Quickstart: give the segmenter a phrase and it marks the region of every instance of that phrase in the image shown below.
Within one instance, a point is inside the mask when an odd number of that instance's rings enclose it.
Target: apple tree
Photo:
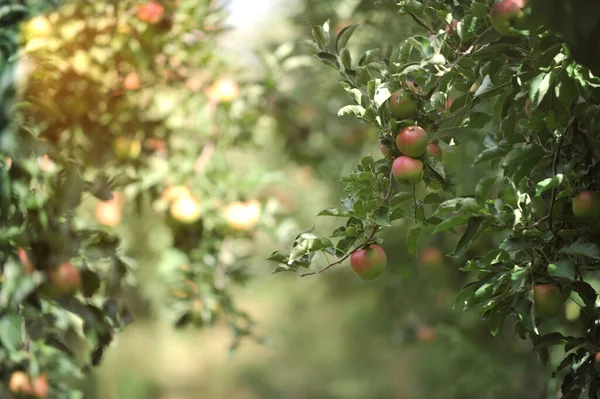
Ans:
[[[188,325],[208,327],[223,319],[233,331],[233,348],[245,337],[253,337],[251,317],[237,307],[229,288],[250,278],[245,262],[255,235],[273,225],[276,212],[264,188],[276,177],[261,167],[236,170],[231,152],[243,145],[253,146],[253,129],[261,113],[245,98],[244,83],[230,78],[238,72],[216,51],[217,39],[224,30],[224,9],[213,1],[141,2],[127,0],[102,2],[58,1],[10,1],[0,4],[1,79],[0,154],[0,361],[1,397],[12,394],[39,397],[81,397],[76,381],[98,365],[116,333],[144,312],[132,310],[137,303],[169,317],[176,328]],[[160,226],[166,226],[166,246],[158,256],[147,248],[144,233]],[[160,280],[159,288],[139,286],[142,263]],[[148,222],[141,234],[139,220]]]
[[[597,242],[598,201],[597,131],[599,123],[597,60],[583,50],[597,45],[599,6],[573,7],[573,2],[555,2],[566,11],[559,19],[545,2],[516,0],[451,2],[409,0],[381,2],[398,24],[411,19],[422,31],[386,51],[351,52],[350,39],[357,26],[352,24],[335,33],[328,24],[314,26],[310,46],[319,60],[338,71],[351,103],[340,109],[338,115],[352,115],[377,129],[383,156],[366,155],[352,173],[342,178],[345,186],[340,206],[323,210],[320,214],[345,220],[329,235],[318,235],[312,229],[298,234],[290,251],[275,251],[269,259],[277,263],[276,272],[293,272],[305,276],[323,273],[349,260],[361,279],[380,273],[385,256],[365,255],[382,245],[381,231],[397,223],[410,226],[404,241],[411,253],[416,254],[425,235],[461,234],[452,252],[446,255],[461,262],[470,280],[456,298],[455,307],[477,312],[496,336],[510,320],[517,336],[529,342],[543,364],[550,364],[564,398],[595,397],[600,390],[600,380],[595,367],[598,349],[597,266],[600,252]],[[485,170],[484,176],[476,182],[461,182],[461,170],[454,170],[443,162],[463,145],[474,149],[463,163]],[[570,310],[569,320],[565,319],[565,308]]]

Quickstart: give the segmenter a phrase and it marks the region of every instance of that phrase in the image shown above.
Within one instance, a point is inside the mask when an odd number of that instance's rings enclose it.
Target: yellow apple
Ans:
[[[111,200],[101,202],[97,204],[95,211],[95,216],[99,223],[112,227],[117,226],[121,221],[121,211],[122,197],[120,193],[113,193],[113,199]]]
[[[176,200],[183,196],[192,196],[190,189],[186,186],[172,186],[165,189],[162,194],[162,198],[166,200],[171,202]]]
[[[53,28],[50,22],[47,17],[43,16],[36,16],[27,22],[24,26],[23,30],[23,34],[24,38],[28,41],[34,39],[43,38],[47,38],[51,36]]]
[[[255,200],[251,200],[246,202],[236,201],[225,206],[222,213],[225,220],[229,226],[235,230],[242,231],[246,231],[255,227],[258,223],[261,213],[261,205],[259,201]]]
[[[173,201],[170,208],[170,214],[174,219],[183,223],[191,223],[195,222],[201,218],[202,212],[200,205],[197,200],[190,195],[182,195]]]
[[[209,96],[219,102],[230,102],[234,100],[239,94],[239,87],[236,81],[229,78],[221,78],[214,83],[209,90]]]

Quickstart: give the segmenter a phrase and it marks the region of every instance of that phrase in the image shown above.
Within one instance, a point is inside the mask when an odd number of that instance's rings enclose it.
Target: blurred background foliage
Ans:
[[[75,13],[74,9],[88,9],[90,13],[105,14],[110,2],[70,3],[50,11],[50,20],[73,41],[58,40],[51,65],[72,61],[90,79],[106,83],[106,92],[100,97],[64,95],[55,91],[51,106],[65,107],[57,114],[77,119],[66,121],[60,116],[44,127],[49,139],[62,139],[67,146],[78,142],[91,163],[105,164],[101,158],[125,142],[125,157],[132,165],[127,175],[143,183],[124,184],[123,209],[103,224],[112,226],[123,238],[124,253],[137,261],[134,273],[137,280],[122,295],[137,321],[125,329],[110,347],[100,368],[79,384],[86,398],[111,399],[259,398],[380,399],[547,398],[547,374],[526,344],[516,338],[509,325],[500,338],[493,339],[476,315],[453,310],[454,295],[464,285],[466,276],[458,270],[459,264],[441,256],[452,248],[458,238],[436,235],[421,243],[420,254],[416,259],[405,249],[405,236],[409,226],[398,225],[384,233],[389,264],[385,277],[370,285],[359,282],[345,265],[327,274],[304,278],[272,273],[265,257],[281,244],[290,244],[297,229],[308,229],[318,210],[338,204],[340,192],[339,175],[350,170],[367,152],[379,157],[376,133],[349,116],[337,117],[337,110],[348,102],[335,73],[308,55],[302,41],[310,36],[311,25],[329,20],[332,31],[353,23],[361,23],[351,45],[358,55],[366,48],[378,47],[384,55],[401,40],[420,29],[408,16],[398,16],[390,5],[351,0],[272,2],[267,11],[269,18],[259,26],[249,25],[258,33],[242,37],[235,30],[219,38],[220,47],[212,48],[212,34],[229,11],[239,20],[249,6],[236,2],[208,19],[193,12],[207,9],[196,0],[181,0],[166,7],[168,18],[152,28],[114,26],[118,33],[99,40],[129,43],[128,35],[136,34],[145,51],[117,46],[119,62],[107,63],[116,55],[97,52],[85,45],[90,38],[81,33],[101,28],[102,20]],[[185,239],[201,233],[173,224],[160,197],[166,180],[170,186],[189,184],[205,210],[204,227],[212,233],[207,244],[225,248],[223,256],[233,258],[228,269],[234,284],[225,297],[212,289],[213,275],[201,286],[203,313],[176,331],[171,325],[196,310],[185,289],[186,274],[179,270],[182,263],[204,262],[217,252],[211,247],[198,254],[186,249]],[[123,96],[113,82],[123,85],[132,72],[138,77],[129,79],[133,92],[122,99],[143,109],[142,120],[107,112],[120,119],[115,132],[76,112],[102,102],[106,95]],[[221,204],[258,199],[262,210],[258,230],[233,234],[218,215]],[[444,162],[464,179],[458,186],[458,193],[470,192],[484,172],[461,162],[481,150],[482,137],[464,137],[454,154],[448,154]],[[253,334],[259,341],[236,341],[231,333],[231,318],[215,318],[218,306],[229,307],[229,316],[249,315],[253,321]],[[222,78],[233,79],[240,88],[233,101],[212,102],[210,89]],[[91,147],[82,135],[52,135],[52,131],[64,131],[65,122],[103,139],[105,147]],[[98,222],[102,201],[86,196],[81,206],[81,220]],[[211,145],[218,148],[204,165],[210,172],[195,173],[199,155],[211,153]],[[207,331],[187,327],[202,323],[214,325]],[[108,165],[107,173],[123,167],[119,160]],[[319,220],[318,230],[332,230],[326,220]],[[194,41],[188,33],[201,31]],[[142,54],[153,54],[158,57],[145,59]],[[196,284],[206,280],[195,275]],[[157,75],[157,66],[166,73]],[[481,240],[479,246],[492,245]]]

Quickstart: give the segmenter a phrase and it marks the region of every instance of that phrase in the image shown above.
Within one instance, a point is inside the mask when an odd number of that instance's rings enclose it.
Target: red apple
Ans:
[[[69,262],[66,262],[48,271],[48,276],[50,285],[45,292],[53,297],[59,297],[74,294],[81,286],[81,277],[77,268]]]
[[[388,106],[393,116],[400,119],[410,119],[414,117],[416,113],[417,109],[417,100],[414,94],[409,91],[405,90],[400,90],[392,94],[392,95],[388,100]]]
[[[379,140],[379,148],[384,157],[387,157],[390,153],[390,149],[388,145]]]
[[[559,287],[553,284],[537,284],[533,286],[533,291],[535,314],[538,317],[543,317],[547,318],[556,316],[562,308],[564,299],[560,290]]]
[[[594,191],[583,191],[576,196],[573,200],[572,205],[572,209],[573,213],[577,218],[591,222],[593,222],[600,219],[600,192]]]
[[[161,21],[163,17],[164,13],[164,6],[155,1],[150,2],[142,5],[138,5],[136,12],[137,18],[142,21],[151,24],[155,24]]]
[[[525,114],[529,117],[531,116],[532,112],[530,108],[531,104],[531,102],[529,98],[527,98],[525,102]]]
[[[512,26],[524,16],[522,9],[526,4],[528,0],[501,0],[493,5],[489,17],[493,28],[498,32],[504,35],[510,35],[512,32]]]
[[[428,143],[428,136],[424,129],[415,125],[403,128],[396,137],[396,144],[401,153],[407,156],[415,158],[422,156],[426,152]]]
[[[36,398],[47,398],[48,394],[48,383],[47,378],[45,374],[41,374],[36,378],[32,380],[31,387],[31,395]]]
[[[443,257],[441,252],[438,248],[434,247],[430,247],[423,250],[419,255],[419,260],[422,265],[429,267],[436,267],[442,265]]]
[[[433,143],[428,143],[426,152],[427,156],[435,159],[439,161],[442,161],[443,156],[440,148],[437,144]]]
[[[420,160],[411,158],[406,156],[400,156],[394,160],[392,167],[392,173],[397,182],[401,184],[414,185],[420,182],[421,180],[423,168],[423,164]]]
[[[23,270],[26,274],[30,274],[33,273],[34,269],[33,265],[30,260],[27,251],[23,248],[18,248],[17,250],[20,263],[21,263]]]
[[[436,337],[436,334],[434,329],[428,326],[422,326],[417,329],[416,333],[416,337],[419,342],[428,344],[434,341]]]
[[[458,23],[458,20],[454,19],[453,19],[451,24],[447,24],[445,28],[445,32],[449,35],[453,35],[455,31],[455,29]]]
[[[600,352],[599,352],[595,354],[594,359],[594,366],[597,372],[600,373]]]
[[[358,250],[351,255],[351,266],[356,275],[363,280],[368,281],[374,280],[382,274],[386,266],[387,261],[385,252],[380,246],[373,244],[367,248]]]
[[[128,90],[138,90],[140,87],[140,80],[138,74],[134,72],[130,72],[125,78],[123,82],[123,87]]]

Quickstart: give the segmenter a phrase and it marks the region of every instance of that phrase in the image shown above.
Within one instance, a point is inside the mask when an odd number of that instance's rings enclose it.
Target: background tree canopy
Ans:
[[[0,395],[9,398],[443,398],[596,398],[600,390],[598,328],[600,182],[598,175],[600,112],[600,5],[591,2],[524,0],[477,1],[383,0],[377,2],[352,0],[277,2],[253,29],[239,34],[229,28],[227,4],[214,0],[84,2],[80,1],[6,0],[0,6]]]

